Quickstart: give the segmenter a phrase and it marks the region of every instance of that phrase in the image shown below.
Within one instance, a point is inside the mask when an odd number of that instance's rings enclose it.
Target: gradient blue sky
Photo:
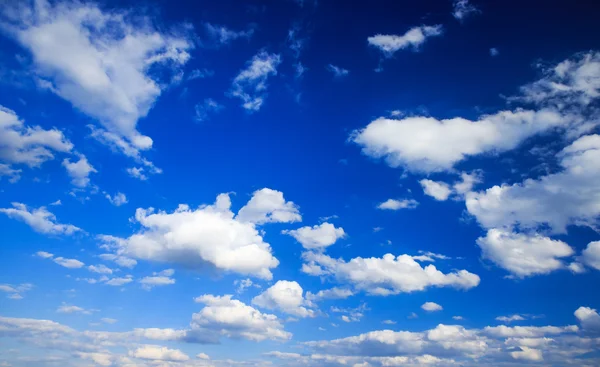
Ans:
[[[600,364],[600,226],[600,39],[597,35],[598,6],[591,2],[441,1],[205,1],[84,2],[40,1],[0,2],[0,366],[454,366],[594,366]]]

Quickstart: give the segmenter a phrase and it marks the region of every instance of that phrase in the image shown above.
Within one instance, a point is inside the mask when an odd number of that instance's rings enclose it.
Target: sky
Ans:
[[[340,1],[328,0],[232,1],[35,1],[0,1],[0,366],[310,367],[469,366],[599,366],[600,360],[600,39],[597,35],[598,5],[592,2],[546,1]]]

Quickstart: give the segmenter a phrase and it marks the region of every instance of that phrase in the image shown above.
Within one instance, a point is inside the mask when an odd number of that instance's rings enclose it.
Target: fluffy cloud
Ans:
[[[44,259],[50,259],[59,265],[71,269],[76,269],[81,268],[86,265],[79,260],[66,258],[62,257],[56,257],[52,254],[44,251],[38,251],[35,255]],[[106,271],[101,267],[90,266],[88,270],[95,272]]]
[[[587,246],[583,251],[581,256],[582,260],[586,265],[596,269],[600,271],[600,241],[596,241],[594,242],[590,242]]]
[[[228,194],[220,194],[214,205],[204,205],[192,210],[188,205],[180,205],[172,214],[162,211],[156,212],[152,209],[137,209],[135,217],[144,229],[126,239],[109,236],[101,237],[108,248],[112,248],[117,255],[147,260],[177,264],[198,269],[208,267],[268,279],[272,278],[271,268],[275,267],[280,263],[271,253],[271,246],[264,241],[254,223],[277,222],[288,222],[300,219],[296,206],[290,202],[285,202],[282,193],[274,190],[264,189],[256,192],[248,204],[241,209],[236,218],[230,209],[231,203]]]
[[[580,138],[559,152],[558,157],[562,171],[511,185],[494,186],[482,192],[471,192],[466,195],[466,204],[468,212],[473,215],[483,227],[489,228],[519,225],[519,227],[535,229],[539,226],[547,226],[555,233],[564,233],[569,224],[586,225],[596,229],[596,221],[600,211],[600,187],[594,183],[600,181],[600,135],[588,135]]]
[[[43,206],[36,209],[32,208],[28,208],[25,204],[14,202],[12,204],[13,208],[0,208],[0,213],[3,213],[14,219],[21,220],[30,226],[34,231],[45,234],[56,235],[71,235],[82,230],[79,228],[70,224],[61,224],[56,222],[56,217]]]
[[[269,222],[280,223],[289,223],[301,221],[302,219],[297,205],[290,201],[285,200],[282,192],[268,188],[264,188],[254,192],[252,197],[246,205],[239,210],[236,219],[242,222],[248,222],[258,224],[271,223]]]
[[[277,75],[277,68],[281,62],[280,54],[270,54],[262,50],[247,63],[247,68],[241,71],[233,80],[231,91],[231,95],[242,100],[242,107],[250,112],[258,111],[261,107],[266,97],[267,81],[269,77]]]
[[[343,68],[332,64],[328,64],[326,67],[327,70],[332,73],[335,78],[341,78],[346,76],[349,74],[349,70]]]
[[[523,277],[541,274],[546,274],[558,269],[564,268],[565,264],[559,259],[573,255],[573,249],[565,243],[559,240],[553,240],[547,237],[537,234],[528,234],[514,233],[508,230],[502,229],[490,229],[485,237],[480,237],[477,241],[478,246],[482,249],[482,256],[490,260],[499,266],[507,270],[517,277]]]
[[[170,277],[174,274],[174,269],[167,269],[160,272],[155,272],[152,276],[148,276],[141,279],[139,281],[144,289],[149,290],[156,286],[161,286],[175,284],[176,280]]]
[[[461,289],[469,289],[478,285],[480,281],[480,277],[465,270],[444,274],[433,265],[422,266],[412,257],[408,255],[395,256],[389,253],[380,258],[364,258],[360,257],[354,258],[347,262],[342,259],[335,259],[320,253],[307,252],[303,254],[305,262],[301,270],[309,275],[324,276],[330,276],[343,283],[351,284],[357,289],[372,295],[387,295],[424,290],[429,287],[451,287]]]
[[[31,167],[38,167],[43,163],[54,158],[54,152],[70,153],[73,147],[72,143],[58,129],[45,130],[38,126],[25,126],[23,121],[17,116],[15,112],[0,105],[0,161],[5,162],[0,164],[0,176],[8,176],[11,182],[16,182],[20,177],[21,170],[12,168],[12,164],[22,164]]]
[[[125,204],[129,202],[128,201],[126,195],[120,192],[119,192],[112,196],[110,194],[106,193],[105,192],[105,196],[109,201],[110,203],[116,206],[120,206]]]
[[[107,131],[114,134],[128,144],[128,147],[137,151],[148,149],[152,146],[152,139],[141,134],[136,127],[137,121],[146,115],[160,94],[163,87],[160,81],[153,79],[160,74],[149,71],[159,69],[176,73],[189,58],[188,51],[193,45],[184,37],[159,32],[149,17],[138,15],[134,17],[132,12],[106,11],[91,3],[68,2],[52,3],[42,0],[33,3],[31,7],[24,3],[4,8],[9,19],[2,25],[20,44],[31,52],[35,67],[34,71],[49,90],[68,101],[76,108],[99,121]]]
[[[422,172],[426,173],[451,170],[455,164],[469,157],[484,153],[508,151],[515,148],[525,139],[541,132],[574,124],[580,120],[577,116],[565,115],[551,109],[542,109],[538,111],[518,109],[514,111],[501,111],[494,114],[481,116],[479,120],[473,121],[459,117],[441,120],[430,117],[415,116],[398,119],[378,118],[362,129],[353,131],[350,140],[361,146],[364,154],[376,158],[384,158],[391,167],[402,166],[413,172]]]
[[[283,325],[275,315],[268,314],[264,314],[238,300],[231,299],[231,295],[220,296],[205,295],[195,298],[196,302],[202,303],[206,305],[200,312],[193,314],[192,321],[192,329],[190,333],[191,337],[195,336],[202,339],[206,342],[218,342],[219,337],[223,336],[236,339],[245,339],[255,341],[261,341],[269,339],[274,340],[287,340],[291,338],[291,334],[283,329]]]
[[[596,332],[600,332],[600,316],[596,310],[588,307],[579,307],[574,314],[581,324],[582,328],[587,331]]]
[[[309,305],[308,301],[304,299],[303,290],[301,286],[297,282],[280,280],[272,286],[259,295],[253,298],[252,303],[260,307],[273,310],[276,309],[288,314],[301,317],[315,317],[315,311],[305,307]]]
[[[450,195],[452,191],[449,186],[449,185],[443,182],[438,182],[427,179],[423,179],[419,181],[421,185],[425,194],[434,198],[439,201],[443,201],[447,200]]]
[[[64,159],[62,163],[71,179],[72,185],[82,188],[87,187],[90,182],[89,176],[91,173],[95,173],[98,171],[94,167],[90,165],[86,157],[82,155],[79,155],[79,160],[76,162],[72,162],[67,158]]]
[[[346,235],[342,227],[337,228],[332,224],[327,222],[311,227],[307,226],[294,230],[285,230],[281,233],[290,235],[300,242],[305,249],[323,249],[334,244],[337,240],[345,237]]]
[[[414,27],[409,30],[403,35],[384,35],[380,34],[367,38],[369,45],[377,48],[387,57],[391,57],[396,52],[403,49],[410,48],[416,50],[430,37],[442,35],[443,30],[441,25],[436,25],[434,26],[422,26]]]
[[[444,308],[440,305],[434,302],[426,302],[420,307],[424,310],[430,312],[440,311]]]
[[[399,200],[393,199],[389,199],[384,202],[380,203],[376,208],[383,210],[392,210],[409,209],[413,209],[417,207],[419,203],[413,199],[405,199]]]
[[[136,358],[159,361],[187,361],[191,358],[181,351],[177,349],[170,349],[165,347],[154,345],[145,345],[134,350],[129,352],[129,356]]]
[[[453,10],[452,14],[457,20],[462,21],[467,17],[479,13],[479,11],[476,7],[469,3],[469,0],[455,0],[453,4]]]

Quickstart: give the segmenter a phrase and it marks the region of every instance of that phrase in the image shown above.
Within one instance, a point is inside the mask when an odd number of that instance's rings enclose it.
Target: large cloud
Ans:
[[[89,2],[64,2],[50,3],[44,0],[32,2],[22,2],[4,6],[2,27],[24,47],[30,51],[40,84],[69,102],[75,107],[101,123],[113,139],[113,145],[124,151],[128,149],[134,152],[152,147],[152,139],[141,134],[137,129],[137,121],[146,115],[166,85],[156,78],[158,69],[176,74],[189,58],[188,51],[193,45],[186,37],[163,32],[154,26],[150,17],[123,11],[104,10]]]
[[[480,281],[479,276],[464,270],[444,274],[433,265],[422,266],[412,257],[408,255],[395,256],[389,253],[380,258],[364,258],[360,257],[354,258],[347,262],[342,259],[335,259],[321,253],[307,252],[302,255],[305,260],[302,270],[306,273],[318,276],[330,276],[342,283],[348,283],[357,289],[373,295],[386,295],[425,290],[430,287],[451,287],[461,289],[469,289],[478,285]]]
[[[182,204],[173,212],[169,213],[164,211],[155,212],[153,208],[147,209],[137,208],[135,218],[143,226],[139,232],[125,239],[108,236],[101,237],[113,248],[117,255],[147,260],[177,264],[194,268],[208,267],[268,279],[272,278],[271,268],[276,267],[280,262],[272,255],[270,245],[264,241],[254,223],[300,220],[296,208],[292,203],[283,201],[283,193],[274,190],[264,189],[258,191],[245,207],[241,209],[236,218],[230,209],[231,203],[228,194],[220,194],[213,205],[204,205],[194,209]],[[262,200],[265,192],[271,197],[278,200]]]

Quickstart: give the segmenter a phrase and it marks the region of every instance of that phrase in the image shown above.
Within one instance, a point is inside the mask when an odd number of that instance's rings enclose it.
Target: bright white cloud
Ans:
[[[20,44],[31,52],[35,66],[34,71],[47,88],[86,114],[98,120],[106,130],[127,141],[132,149],[139,150],[149,149],[152,145],[152,139],[141,134],[136,127],[138,120],[146,115],[161,93],[161,81],[153,79],[158,73],[150,72],[159,68],[175,75],[189,58],[188,51],[193,45],[184,36],[162,33],[153,26],[154,22],[149,17],[138,15],[134,17],[131,11],[103,10],[93,3],[68,2],[52,3],[42,0],[33,3],[31,7],[23,3],[9,7],[5,14],[9,19],[2,25]]]
[[[413,209],[417,207],[419,203],[413,199],[403,199],[399,200],[393,199],[389,199],[377,205],[377,209],[386,210],[392,210],[409,209]]]
[[[588,307],[579,307],[574,314],[581,324],[582,328],[587,331],[596,332],[600,332],[600,316],[596,310]]]
[[[480,12],[476,7],[469,3],[469,0],[455,0],[453,4],[453,11],[452,13],[455,18],[460,21],[464,20],[467,17],[476,14]]]
[[[285,200],[282,192],[268,188],[264,188],[254,192],[252,197],[246,205],[240,209],[235,219],[242,222],[248,222],[257,224],[272,223],[290,223],[302,221],[298,206],[292,202]]]
[[[332,64],[328,64],[326,67],[327,70],[332,73],[335,78],[341,78],[346,76],[349,74],[349,70],[343,68]]]
[[[334,244],[339,239],[343,238],[347,235],[341,227],[336,228],[333,224],[325,222],[319,225],[302,227],[295,230],[285,230],[281,233],[290,235],[296,239],[306,249],[324,249]]]
[[[595,269],[600,270],[600,241],[596,241],[594,242],[590,242],[584,250],[583,250],[581,258],[586,265]]]
[[[403,35],[388,35],[378,34],[367,39],[370,46],[376,47],[387,57],[391,57],[396,52],[403,49],[411,48],[414,50],[418,50],[421,45],[430,37],[438,36],[443,33],[443,29],[441,25],[437,25],[433,26],[419,26],[411,28]]]
[[[67,158],[64,159],[62,163],[71,179],[71,183],[75,186],[82,188],[87,187],[90,182],[89,176],[91,173],[95,173],[98,171],[91,165],[90,165],[86,157],[82,155],[79,155],[79,160],[76,162],[72,162]]]
[[[539,133],[557,128],[563,128],[576,124],[579,120],[578,116],[564,115],[552,109],[542,109],[538,111],[518,109],[514,111],[501,111],[494,114],[481,116],[479,120],[473,121],[459,117],[441,120],[430,117],[415,116],[398,119],[378,118],[362,129],[356,130],[352,133],[350,140],[361,146],[364,154],[376,158],[384,158],[391,167],[403,166],[411,171],[426,173],[451,170],[455,164],[469,157],[484,153],[504,152],[515,148],[527,138]]]
[[[578,139],[558,153],[559,163],[563,170],[537,179],[530,179],[511,185],[494,186],[482,192],[471,192],[466,195],[466,204],[468,212],[473,215],[484,228],[494,228],[517,225],[524,229],[534,229],[540,226],[547,226],[555,233],[564,233],[569,224],[586,225],[596,229],[598,215],[600,215],[600,187],[594,183],[600,182],[600,135],[587,135]]]
[[[267,81],[269,77],[277,75],[277,68],[281,62],[281,58],[279,54],[270,54],[265,51],[261,51],[250,60],[247,64],[247,68],[242,70],[233,81],[231,91],[231,95],[242,100],[242,107],[250,112],[255,112],[260,109],[266,97]]]
[[[270,245],[264,241],[253,222],[242,222],[238,220],[242,215],[241,209],[236,219],[230,209],[231,202],[228,194],[220,194],[214,205],[204,205],[194,210],[182,204],[171,214],[163,211],[156,212],[152,209],[137,209],[135,217],[144,229],[126,239],[109,236],[101,237],[107,247],[117,251],[115,255],[160,262],[176,264],[198,269],[208,266],[227,271],[268,279],[272,278],[271,268],[275,267],[280,263],[271,253]],[[292,219],[290,211],[280,211],[282,207],[272,208],[273,201],[254,201],[256,194],[247,205],[246,219],[262,221],[279,221]],[[269,192],[278,193],[283,201],[283,194],[270,189]]]
[[[434,198],[439,201],[446,201],[452,192],[449,185],[443,182],[438,182],[427,179],[423,179],[419,181],[421,185],[425,194]]]
[[[141,279],[139,281],[144,289],[149,290],[156,286],[163,286],[168,285],[175,284],[176,280],[171,278],[174,273],[174,269],[167,269],[160,272],[155,272],[152,276],[148,276]]]
[[[500,229],[490,229],[485,237],[480,237],[477,241],[478,246],[482,249],[482,256],[508,271],[515,276],[520,277],[525,277],[540,274],[545,274],[566,267],[561,258],[573,255],[574,251],[570,246],[559,240],[553,240],[547,237],[537,234],[527,234],[515,233],[508,230]]]
[[[24,222],[28,225],[35,231],[43,234],[56,235],[71,235],[77,232],[81,231],[81,229],[71,224],[61,224],[56,222],[56,217],[43,206],[36,209],[32,208],[28,208],[25,204],[14,202],[12,204],[13,208],[0,208],[0,213],[4,213],[10,217]]]
[[[351,284],[356,289],[372,295],[389,295],[424,290],[429,287],[451,287],[461,289],[469,289],[478,285],[480,281],[480,277],[465,270],[444,274],[433,265],[422,266],[409,255],[403,255],[395,256],[389,253],[380,258],[364,258],[360,257],[354,258],[347,262],[342,259],[335,259],[321,253],[307,252],[303,254],[305,262],[301,270],[308,274],[318,276],[331,276],[341,283]]]
[[[147,181],[148,177],[145,173],[145,169],[142,167],[130,167],[132,168],[127,168],[126,171],[130,176],[138,179],[142,181]]]
[[[69,153],[73,148],[73,144],[66,138],[62,132],[56,129],[45,130],[39,126],[25,126],[24,122],[18,117],[14,111],[0,105],[0,163],[0,176],[8,176],[12,183],[16,181],[20,178],[21,170],[11,168],[13,164],[22,164],[31,167],[38,167],[43,163],[54,158],[53,152]]]
[[[110,203],[116,206],[120,206],[125,204],[129,202],[125,194],[119,192],[112,196],[110,194],[106,193],[105,192],[105,196],[109,201]]]
[[[440,305],[434,302],[426,302],[420,307],[424,310],[428,312],[432,312],[444,310],[442,309],[444,308]]]
[[[280,340],[284,341],[290,339],[292,335],[283,329],[283,326],[279,319],[274,315],[262,313],[254,308],[245,304],[241,301],[232,299],[230,295],[221,296],[203,295],[195,299],[197,303],[202,303],[206,305],[200,312],[193,314],[192,320],[190,336],[195,336],[207,342],[217,343],[221,336],[237,339],[245,339],[253,341],[274,340]]]
[[[116,277],[108,279],[105,278],[101,280],[107,285],[114,286],[121,286],[129,283],[133,281],[133,277],[130,275],[126,275],[128,276],[120,277]]]
[[[538,362],[543,360],[543,356],[541,351],[537,349],[530,348],[525,346],[521,346],[519,351],[513,351],[509,353],[514,359],[521,360]]]
[[[279,310],[285,313],[300,317],[313,317],[316,315],[314,310],[307,308],[311,303],[304,298],[302,287],[297,282],[280,280],[262,293],[252,299],[252,304],[256,305],[263,308],[274,310]]]
[[[129,356],[136,358],[158,361],[187,361],[191,358],[181,351],[177,349],[168,349],[170,348],[154,345],[145,345],[134,350],[129,352]]]

